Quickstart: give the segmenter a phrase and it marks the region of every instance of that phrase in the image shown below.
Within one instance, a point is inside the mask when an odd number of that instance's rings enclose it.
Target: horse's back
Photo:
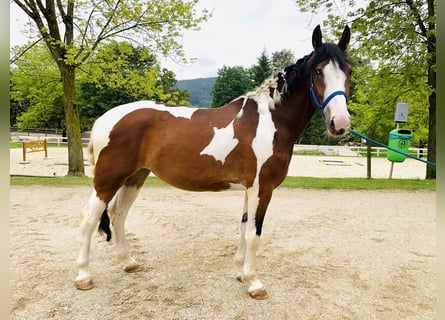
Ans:
[[[126,115],[136,110],[144,108],[153,108],[158,109],[162,106],[153,101],[139,101],[120,105],[108,110],[98,118],[95,121],[92,129],[88,149],[89,157],[89,161],[92,165],[96,163],[100,152],[109,142],[109,135],[114,126]]]

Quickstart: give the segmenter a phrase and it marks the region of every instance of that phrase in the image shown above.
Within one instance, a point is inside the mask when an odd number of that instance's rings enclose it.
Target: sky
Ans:
[[[217,76],[218,69],[224,66],[238,66],[249,67],[256,63],[261,53],[265,48],[267,54],[284,49],[288,49],[292,51],[297,59],[312,51],[311,40],[312,30],[319,24],[323,23],[323,16],[306,13],[301,13],[293,0],[201,0],[198,7],[213,10],[213,16],[207,22],[201,23],[201,31],[185,31],[182,42],[187,57],[197,59],[194,63],[186,66],[179,64],[168,57],[160,59],[161,65],[174,72],[178,80]],[[10,10],[10,46],[27,43],[27,39],[21,31],[27,19],[23,12],[12,2]]]

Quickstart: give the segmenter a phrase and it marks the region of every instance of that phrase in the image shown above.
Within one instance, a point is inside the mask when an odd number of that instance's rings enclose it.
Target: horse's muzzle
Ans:
[[[334,137],[343,137],[347,132],[350,126],[350,122],[349,117],[348,117],[342,121],[336,121],[335,117],[332,117],[329,123],[328,129],[329,135],[333,136]]]

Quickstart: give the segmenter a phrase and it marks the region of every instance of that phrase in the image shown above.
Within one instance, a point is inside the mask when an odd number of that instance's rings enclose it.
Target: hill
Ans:
[[[186,90],[190,92],[190,97],[189,101],[192,106],[203,107],[209,107],[211,100],[211,90],[216,80],[216,77],[210,77],[208,78],[201,78],[186,80],[179,80],[175,87],[182,90]]]

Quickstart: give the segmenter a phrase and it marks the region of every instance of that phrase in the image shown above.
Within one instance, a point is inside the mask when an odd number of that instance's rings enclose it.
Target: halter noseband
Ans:
[[[348,99],[346,94],[345,91],[340,91],[342,90],[332,92],[323,102],[324,103],[320,103],[315,93],[313,82],[313,73],[311,70],[310,77],[310,93],[312,98],[315,103],[317,108],[321,110],[323,118],[325,117],[324,112],[324,110],[329,102],[336,96],[339,95],[343,95],[345,98],[348,103]]]

